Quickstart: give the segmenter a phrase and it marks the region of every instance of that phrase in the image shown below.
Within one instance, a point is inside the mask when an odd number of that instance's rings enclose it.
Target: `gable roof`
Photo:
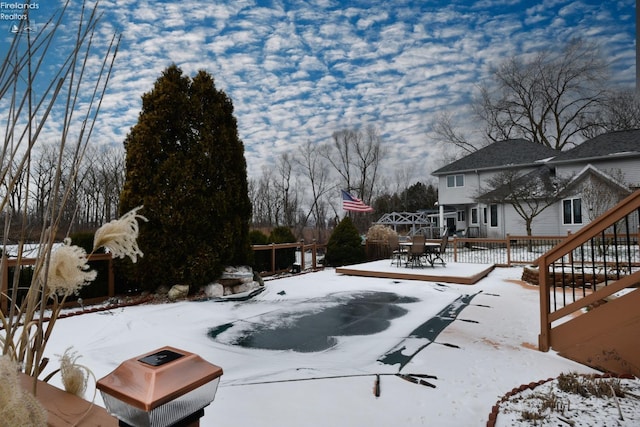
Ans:
[[[604,183],[612,189],[614,189],[617,191],[626,195],[631,194],[632,190],[624,183],[619,181],[608,173],[604,172],[590,164],[588,164],[579,172],[572,178],[572,184],[576,185],[580,182],[586,179],[587,177],[592,176]]]
[[[611,157],[631,157],[640,156],[640,128],[634,130],[618,131],[606,133],[586,141],[572,149],[563,152],[559,154],[553,159],[552,163],[564,163],[576,161],[583,162],[590,159],[601,159]]]
[[[479,170],[484,169],[492,169],[510,167],[530,166],[556,156],[558,151],[542,145],[523,139],[512,139],[508,140],[495,142],[433,172],[434,176],[453,173]]]

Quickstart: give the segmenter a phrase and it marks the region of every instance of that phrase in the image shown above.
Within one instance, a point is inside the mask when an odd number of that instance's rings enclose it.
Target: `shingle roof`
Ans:
[[[498,168],[508,166],[522,166],[535,164],[538,161],[551,158],[557,155],[559,152],[548,147],[523,139],[512,139],[508,140],[495,142],[483,148],[437,170],[432,173],[432,175],[439,175],[473,170]]]
[[[489,203],[496,201],[500,201],[507,200],[514,191],[514,188],[531,188],[526,184],[537,183],[544,185],[546,190],[547,191],[552,192],[549,189],[552,184],[552,173],[551,168],[546,165],[543,165],[538,167],[526,174],[521,176],[514,176],[513,178],[509,178],[506,183],[484,193],[480,195],[479,200]],[[533,196],[536,192],[527,190],[527,195]]]
[[[558,154],[553,160],[553,162],[563,162],[593,158],[610,156],[618,154],[622,154],[640,156],[640,129],[635,130],[617,131],[603,134],[586,141],[572,149]]]

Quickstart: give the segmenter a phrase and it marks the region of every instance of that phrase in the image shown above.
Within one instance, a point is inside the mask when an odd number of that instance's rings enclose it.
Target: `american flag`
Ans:
[[[364,203],[359,199],[353,196],[345,190],[341,190],[342,194],[343,205],[343,209],[347,211],[364,212],[373,212],[373,208],[369,206]]]

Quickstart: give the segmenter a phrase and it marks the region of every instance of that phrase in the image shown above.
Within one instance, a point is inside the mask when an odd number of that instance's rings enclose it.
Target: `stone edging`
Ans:
[[[550,378],[536,382],[532,382],[527,384],[523,384],[519,387],[517,387],[508,392],[498,400],[496,404],[491,409],[486,426],[489,427],[495,427],[498,415],[500,411],[500,404],[506,401],[517,394],[528,389],[532,390],[541,385],[557,379],[557,377],[553,378]],[[594,378],[611,378],[632,379],[636,378],[632,375],[623,375],[601,374],[583,374],[592,376]]]
[[[58,319],[66,318],[86,314],[106,311],[118,308],[140,305],[151,301],[155,298],[151,295],[150,296],[134,299],[130,301],[123,302],[101,306],[93,307],[71,312],[63,312],[59,314]],[[50,317],[46,317],[43,319],[45,322],[50,320]]]

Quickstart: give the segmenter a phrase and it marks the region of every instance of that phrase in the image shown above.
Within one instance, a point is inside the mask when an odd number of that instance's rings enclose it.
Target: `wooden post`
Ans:
[[[115,295],[115,280],[113,266],[113,259],[111,256],[108,261],[108,296],[110,297],[114,297]]]
[[[542,256],[539,260],[538,264],[539,274],[540,310],[540,316],[541,332],[539,336],[539,350],[546,352],[550,350],[550,334],[551,326],[549,321],[550,303],[550,291],[549,287],[552,285],[553,279],[549,280],[548,267],[548,262],[546,257]]]
[[[457,237],[454,236],[453,239],[453,244],[454,258],[454,262],[457,262],[457,251],[458,247],[457,242]]]
[[[511,267],[511,243],[510,234],[507,233],[506,236],[506,250],[507,262],[507,266]]]
[[[317,267],[317,246],[316,241],[314,238],[312,245],[312,269],[315,271]]]
[[[273,243],[271,243],[271,272],[274,273],[276,272],[276,251],[275,244]]]
[[[304,271],[305,267],[305,252],[304,239],[301,239],[300,242],[301,260],[300,264],[301,272]]]

